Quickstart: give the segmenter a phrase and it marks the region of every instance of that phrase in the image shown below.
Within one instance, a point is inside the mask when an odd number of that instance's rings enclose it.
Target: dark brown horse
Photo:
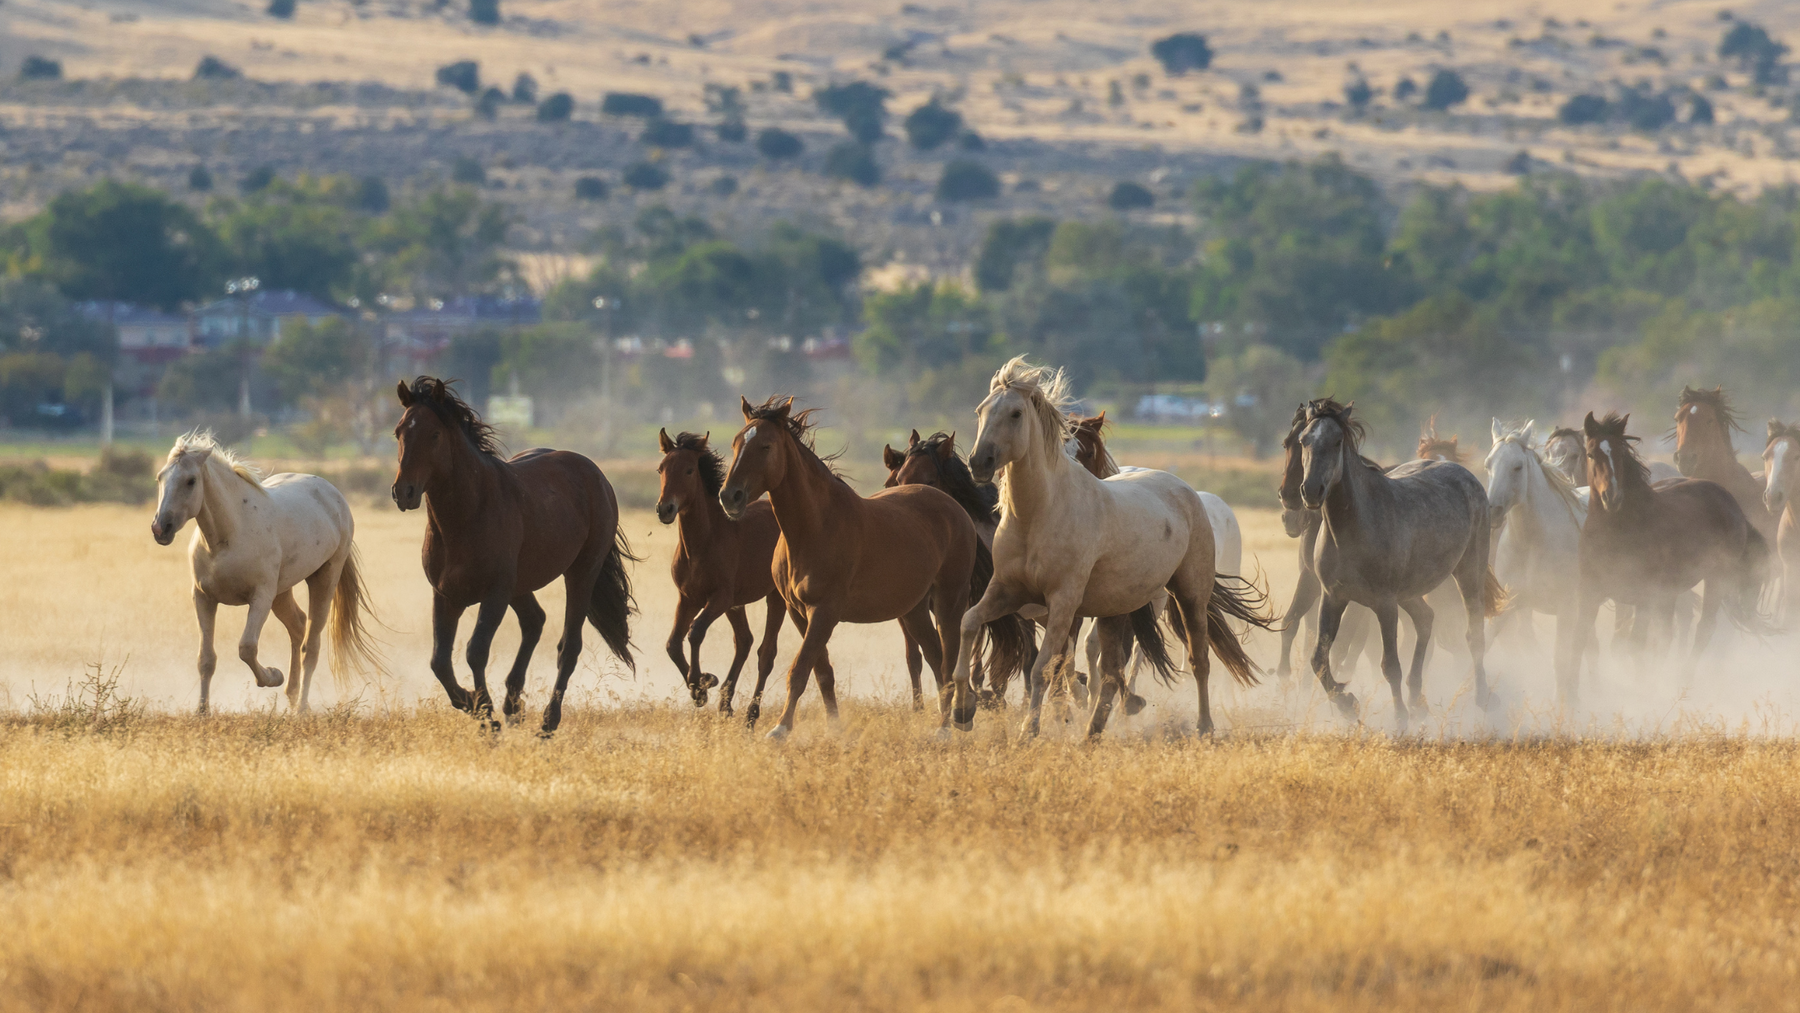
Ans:
[[[770,565],[780,532],[768,502],[752,502],[735,523],[726,517],[717,497],[723,485],[724,463],[708,446],[708,436],[682,432],[672,439],[659,429],[659,446],[665,456],[658,467],[660,490],[656,513],[663,524],[676,524],[678,543],[670,569],[680,597],[666,650],[681,673],[696,707],[704,707],[708,689],[719,681],[701,668],[700,651],[710,625],[723,614],[732,627],[735,654],[719,694],[720,713],[730,715],[737,681],[752,648],[752,635],[745,607],[759,599],[767,602],[767,612],[751,709],[759,712],[760,698],[774,662],[786,607],[774,588]]]
[[[1714,482],[1730,493],[1744,515],[1769,544],[1773,545],[1777,536],[1777,517],[1766,508],[1763,497],[1764,483],[1737,459],[1731,432],[1743,430],[1729,397],[1719,386],[1709,391],[1684,386],[1679,396],[1674,429],[1676,466],[1684,477]]]
[[[1707,645],[1722,606],[1733,622],[1753,632],[1767,628],[1756,607],[1769,570],[1769,547],[1726,489],[1711,481],[1680,479],[1651,484],[1649,470],[1632,447],[1637,438],[1625,433],[1629,417],[1613,413],[1598,421],[1590,411],[1584,423],[1591,491],[1589,509],[1580,544],[1579,636],[1569,639],[1571,645],[1583,644],[1592,633],[1598,610],[1605,599],[1634,606],[1640,624],[1648,619],[1666,630],[1671,624],[1677,596],[1705,580],[1700,619],[1693,638],[1687,665]],[[1581,651],[1569,646],[1577,656],[1565,659],[1559,670],[1568,673],[1569,684],[1561,688],[1564,700],[1575,700]]]
[[[968,711],[953,714],[945,691],[962,647],[960,622],[973,595],[980,595],[991,575],[991,559],[966,511],[946,493],[928,486],[908,485],[884,490],[866,499],[858,494],[811,448],[809,412],[792,413],[792,399],[773,398],[756,407],[743,400],[744,426],[733,439],[733,457],[720,499],[728,517],[740,517],[751,502],[767,492],[782,534],[772,562],[775,583],[804,639],[789,672],[787,704],[771,737],[786,737],[810,675],[816,670],[828,716],[837,718],[834,674],[825,647],[839,622],[878,623],[899,619],[922,650],[939,683],[942,720],[970,727],[974,710],[972,687],[957,687]],[[1017,668],[1028,639],[1019,623],[990,623],[997,664],[1003,669]]]
[[[591,621],[612,653],[630,666],[629,616],[636,610],[624,561],[635,560],[619,528],[616,497],[610,484],[594,462],[578,454],[539,448],[502,460],[491,428],[440,379],[421,376],[396,392],[404,411],[396,430],[399,464],[391,495],[402,511],[425,505],[429,520],[422,553],[425,572],[434,589],[432,669],[454,706],[486,720],[493,713],[485,677],[491,642],[508,606],[516,612],[521,628],[521,646],[506,680],[505,717],[517,721],[527,665],[545,624],[545,614],[532,593],[561,576],[566,586],[564,633],[558,644],[556,684],[543,714],[542,735],[556,730],[567,685],[580,656],[582,621]],[[466,651],[473,678],[473,695],[458,684],[451,657],[460,617],[470,605],[480,608]]]

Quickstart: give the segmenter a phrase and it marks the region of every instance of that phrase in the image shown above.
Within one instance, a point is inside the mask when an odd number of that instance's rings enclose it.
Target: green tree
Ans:
[[[388,256],[383,266],[388,279],[421,297],[475,294],[495,290],[512,272],[512,263],[500,253],[514,215],[503,205],[483,201],[475,191],[464,187],[428,193],[398,208],[376,224],[371,246]]]
[[[348,293],[359,258],[357,242],[361,224],[345,204],[355,196],[350,185],[320,186],[304,180],[299,184],[273,187],[242,203],[222,202],[214,208],[214,217],[233,273],[257,276],[265,289],[294,289],[328,301]]]
[[[284,403],[296,403],[307,397],[320,398],[337,395],[352,381],[363,375],[369,364],[370,351],[365,337],[343,318],[330,318],[315,325],[303,322],[286,326],[281,337],[269,345],[262,356],[261,369],[274,383]]]
[[[864,305],[866,328],[856,337],[853,348],[858,359],[866,369],[879,375],[897,375],[903,378],[916,377],[921,370],[953,366],[973,355],[991,355],[996,350],[996,327],[989,310],[979,297],[956,284],[927,282],[869,296]]]
[[[73,299],[119,300],[171,309],[214,291],[221,274],[221,247],[215,234],[191,210],[153,189],[107,180],[85,191],[67,191],[53,199],[46,210],[22,226],[29,257],[64,294]]]
[[[1224,357],[1210,364],[1207,385],[1208,396],[1216,403],[1224,405],[1227,423],[1251,444],[1253,455],[1260,458],[1272,453],[1286,433],[1295,406],[1313,395],[1304,364],[1288,353],[1270,345],[1254,343],[1235,355]]]

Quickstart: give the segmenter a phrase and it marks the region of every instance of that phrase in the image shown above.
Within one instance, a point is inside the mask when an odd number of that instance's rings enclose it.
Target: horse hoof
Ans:
[[[549,741],[553,739],[555,735],[555,729],[543,728],[536,733],[536,738],[541,741]]]
[[[789,736],[791,730],[787,727],[782,725],[778,725],[770,731],[766,737],[769,741],[780,742],[785,741]]]
[[[1143,711],[1147,705],[1146,699],[1136,694],[1128,693],[1123,704],[1123,713],[1127,716],[1134,716]]]
[[[269,667],[264,670],[267,677],[267,682],[260,678],[258,680],[259,685],[266,688],[280,687],[284,681],[284,674],[279,668]]]
[[[699,681],[699,688],[703,690],[718,686],[720,681],[717,676],[713,674],[702,672]]]
[[[965,721],[959,720],[953,722],[955,729],[961,732],[973,732],[973,719]]]
[[[951,732],[949,728],[945,726],[940,726],[935,733],[935,738],[941,742],[948,742],[951,738]]]
[[[1341,692],[1334,697],[1334,701],[1341,715],[1347,718],[1353,719],[1357,718],[1357,711],[1358,703],[1357,698],[1350,692]]]

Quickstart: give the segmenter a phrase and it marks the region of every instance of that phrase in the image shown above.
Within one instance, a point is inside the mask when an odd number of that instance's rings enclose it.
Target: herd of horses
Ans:
[[[1286,533],[1299,541],[1300,581],[1279,622],[1242,571],[1242,538],[1229,505],[1164,471],[1117,465],[1104,444],[1105,417],[1075,414],[1064,373],[1016,358],[994,373],[966,458],[950,433],[912,434],[904,450],[884,448],[885,488],[863,497],[814,446],[812,414],[781,398],[741,405],[743,422],[722,456],[704,435],[660,432],[658,518],[678,532],[671,572],[680,596],[666,648],[696,707],[717,687],[720,712],[733,714],[738,680],[756,644],[746,607],[766,604],[754,689],[743,717],[754,728],[785,620],[802,634],[772,737],[785,737],[814,676],[829,719],[839,714],[828,642],[839,623],[899,623],[915,708],[923,708],[922,669],[930,667],[937,687],[941,733],[972,728],[979,704],[1001,705],[1014,674],[1025,681],[1025,734],[1037,733],[1047,692],[1089,699],[1088,734],[1102,733],[1115,703],[1135,714],[1134,655],[1168,685],[1180,670],[1165,632],[1173,633],[1197,687],[1199,732],[1213,730],[1208,685],[1212,655],[1243,685],[1259,678],[1241,640],[1250,627],[1282,632],[1278,677],[1287,681],[1292,641],[1304,623],[1317,629],[1310,664],[1328,699],[1354,718],[1358,701],[1337,678],[1375,631],[1399,729],[1425,708],[1421,677],[1439,620],[1472,674],[1478,705],[1488,706],[1487,642],[1536,613],[1554,617],[1558,696],[1572,705],[1602,603],[1616,604],[1615,643],[1641,650],[1685,643],[1686,665],[1710,642],[1719,614],[1757,634],[1775,627],[1759,606],[1779,576],[1781,616],[1800,610],[1788,577],[1800,575],[1800,427],[1771,421],[1760,477],[1736,461],[1730,436],[1739,423],[1723,391],[1683,388],[1675,421],[1677,475],[1640,459],[1625,416],[1611,414],[1536,440],[1534,424],[1494,424],[1485,485],[1464,463],[1458,441],[1427,432],[1416,459],[1388,469],[1362,455],[1364,428],[1351,406],[1325,397],[1300,405],[1286,437],[1279,493]],[[616,495],[598,466],[580,454],[539,448],[503,458],[490,427],[441,379],[422,377],[398,386],[396,506],[427,511],[422,563],[433,593],[431,669],[454,706],[499,729],[485,675],[494,633],[510,607],[522,631],[499,714],[518,722],[526,670],[547,618],[534,593],[561,577],[567,593],[554,682],[540,732],[554,734],[588,622],[616,658],[633,666],[630,621],[636,610]],[[282,670],[258,664],[256,643],[271,612],[291,634],[290,705],[303,711],[327,625],[338,675],[376,665],[348,503],[316,475],[262,475],[202,432],[178,439],[161,472],[152,535],[166,546],[190,518],[203,713],[214,669],[213,620],[220,603],[250,608],[238,652],[260,686],[283,685]],[[701,645],[719,617],[731,626],[735,654],[723,681],[701,668]],[[470,606],[478,612],[465,652],[473,689],[458,682],[452,656],[458,625]],[[1076,673],[1077,638],[1088,620],[1088,676]],[[1413,629],[1410,665],[1400,664],[1401,615]],[[303,614],[292,592],[304,580],[311,605]]]

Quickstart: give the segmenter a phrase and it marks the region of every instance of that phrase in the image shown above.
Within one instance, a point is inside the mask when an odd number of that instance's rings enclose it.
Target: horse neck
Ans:
[[[1028,522],[1044,514],[1055,499],[1055,487],[1076,475],[1092,478],[1090,474],[1059,449],[1053,453],[1045,453],[1035,434],[1032,438],[1032,449],[1020,458],[1007,464],[1003,498],[1004,514]]]
[[[428,519],[439,531],[451,531],[475,526],[485,517],[499,488],[498,474],[505,463],[478,450],[459,434],[453,441],[453,465],[443,474],[435,474],[424,487]]]
[[[1320,512],[1323,528],[1339,530],[1361,525],[1366,518],[1378,516],[1392,503],[1391,480],[1379,469],[1366,465],[1359,453],[1353,451],[1346,439],[1341,448],[1342,460],[1338,480],[1328,489]]]
[[[1523,529],[1534,534],[1547,534],[1558,519],[1565,515],[1573,521],[1578,521],[1574,506],[1555,487],[1548,473],[1553,467],[1530,451],[1525,451],[1527,462],[1525,483],[1521,495],[1520,510],[1514,511],[1522,515]]]
[[[233,468],[215,455],[209,457],[204,465],[205,473],[202,506],[194,519],[210,550],[222,549],[231,543],[241,530],[246,496],[239,493],[253,492],[260,496],[266,496],[265,492],[237,475]]]
[[[704,555],[715,542],[718,535],[730,521],[725,516],[717,495],[703,496],[687,499],[678,514],[676,523],[678,543],[677,553],[692,557]]]
[[[1705,450],[1697,456],[1696,469],[1693,477],[1728,485],[1752,478],[1749,470],[1737,460],[1729,431],[1718,433],[1717,441],[1709,444]]]
[[[833,521],[840,521],[860,508],[862,499],[830,470],[828,465],[795,440],[793,459],[785,470],[781,482],[769,488],[768,493],[777,524],[792,553],[804,555],[817,546],[834,555],[842,548],[823,536],[827,534]]]

